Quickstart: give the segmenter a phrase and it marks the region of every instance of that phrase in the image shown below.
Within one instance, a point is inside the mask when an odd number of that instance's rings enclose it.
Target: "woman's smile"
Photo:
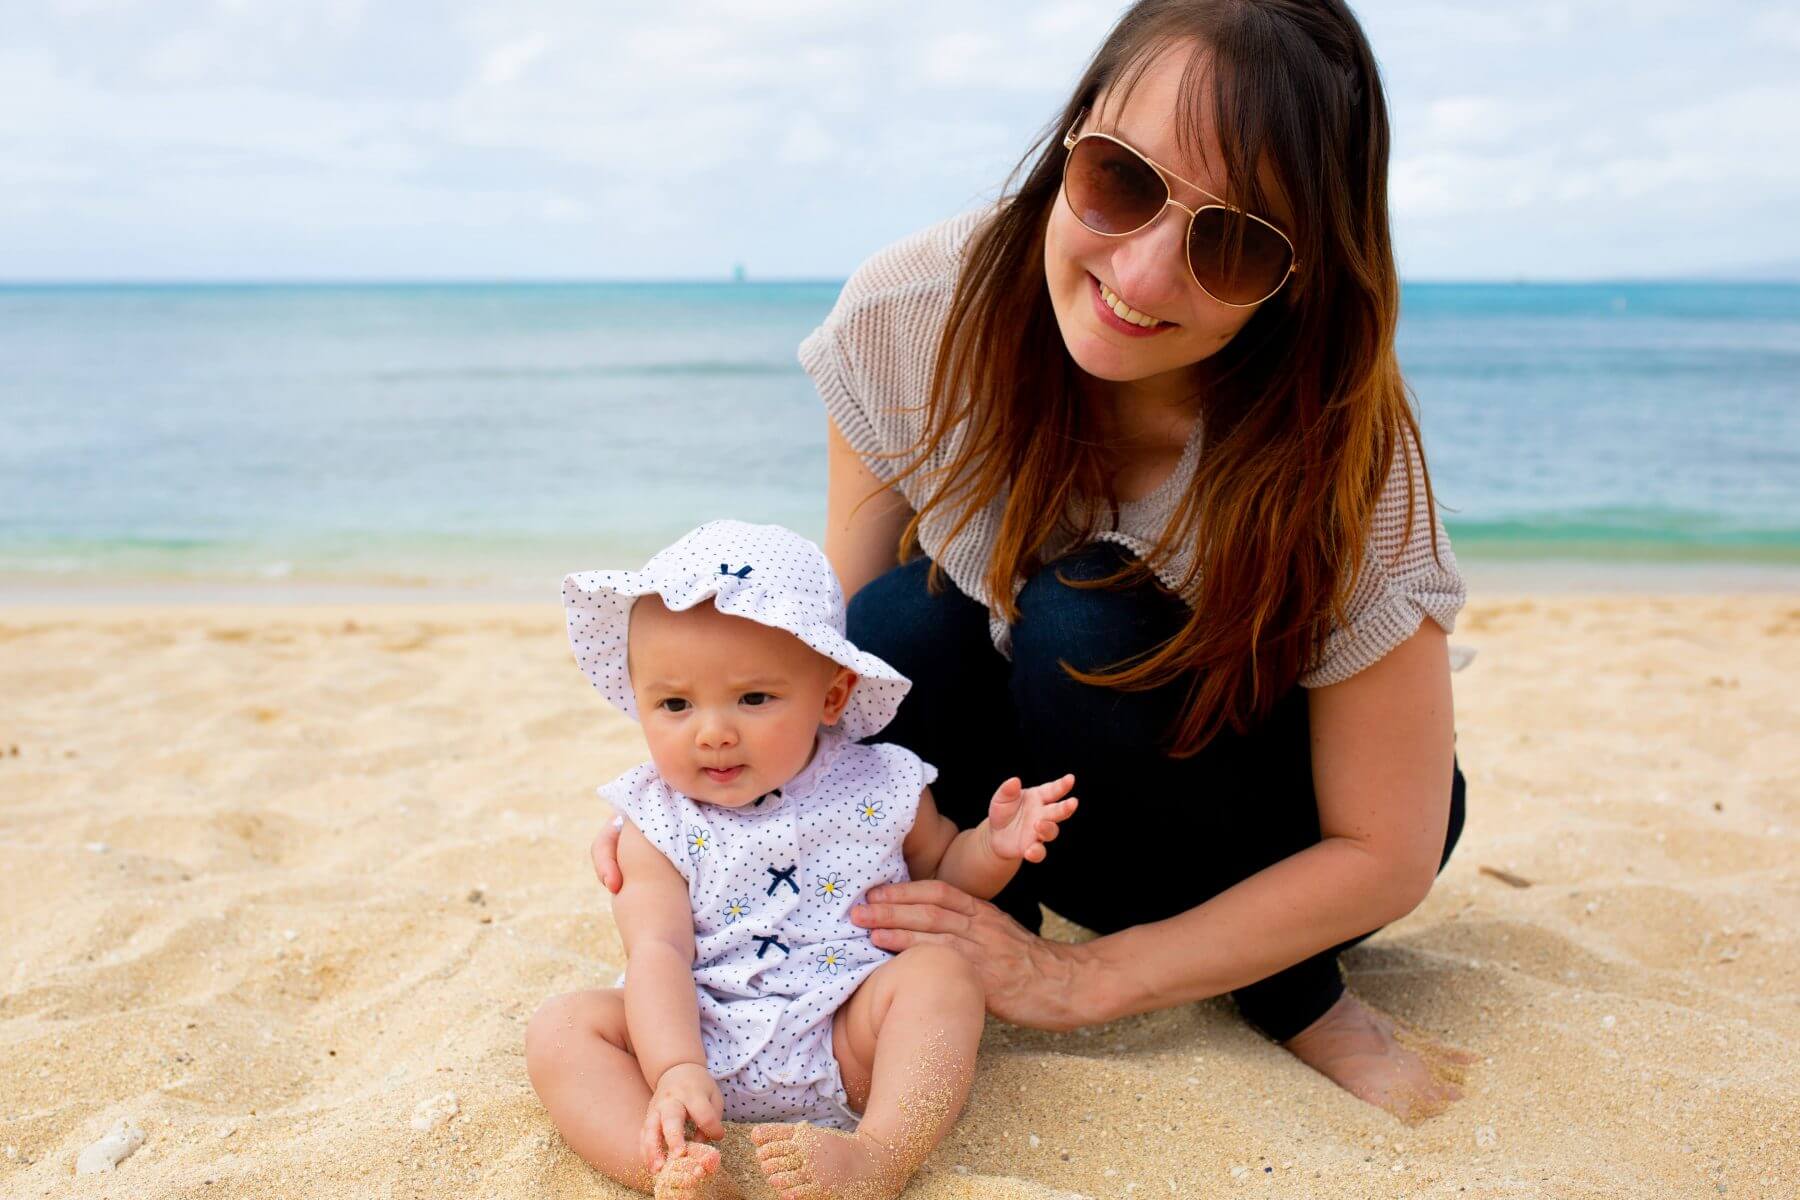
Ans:
[[[1095,276],[1089,273],[1093,285],[1090,290],[1096,315],[1107,327],[1132,337],[1150,337],[1176,327],[1173,323],[1158,320],[1131,308]],[[1152,322],[1147,325],[1141,322]]]

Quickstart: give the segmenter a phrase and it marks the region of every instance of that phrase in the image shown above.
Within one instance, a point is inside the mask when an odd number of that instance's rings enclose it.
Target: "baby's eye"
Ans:
[[[671,713],[678,713],[686,710],[689,702],[681,698],[668,698],[658,703],[658,707]]]
[[[743,695],[742,702],[749,706],[760,706],[773,698],[770,694],[763,692],[748,692]]]

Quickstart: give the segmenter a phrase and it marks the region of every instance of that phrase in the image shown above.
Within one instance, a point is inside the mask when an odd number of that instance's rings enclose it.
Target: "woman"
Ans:
[[[1048,134],[995,206],[941,223],[874,255],[799,353],[829,410],[828,554],[851,600],[849,636],[914,679],[900,718],[883,733],[939,766],[938,805],[966,827],[1002,779],[1075,773],[1083,807],[1055,852],[990,904],[930,881],[881,889],[858,916],[885,949],[936,941],[958,948],[981,969],[994,1015],[1027,1026],[1062,1030],[1225,993],[1266,1035],[1355,1094],[1412,1120],[1444,1108],[1468,1056],[1406,1032],[1343,990],[1336,952],[1413,909],[1427,893],[1463,824],[1445,637],[1465,594],[1434,506],[1393,344],[1399,297],[1386,211],[1388,118],[1371,50],[1339,0],[1143,0],[1119,19]],[[1075,946],[1038,936],[1039,902],[1103,936]],[[594,850],[601,880],[615,887],[610,840]]]

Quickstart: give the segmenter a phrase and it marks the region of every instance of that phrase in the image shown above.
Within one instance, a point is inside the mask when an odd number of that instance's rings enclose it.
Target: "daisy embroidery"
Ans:
[[[834,975],[845,966],[843,948],[839,946],[828,946],[817,954],[817,972]]]
[[[834,875],[830,875],[815,879],[817,896],[828,898],[841,898],[848,894],[848,882],[844,878]]]
[[[857,810],[859,818],[870,825],[876,825],[883,816],[885,808],[885,802],[878,799],[865,799],[858,802]]]
[[[727,901],[724,911],[725,920],[727,924],[733,924],[741,918],[745,916],[748,910],[748,901],[740,898],[735,898]]]
[[[687,836],[687,852],[690,858],[697,859],[710,850],[711,836],[709,831],[701,827],[690,827]]]

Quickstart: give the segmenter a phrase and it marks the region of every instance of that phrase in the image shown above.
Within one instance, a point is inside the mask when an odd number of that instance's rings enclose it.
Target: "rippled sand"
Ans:
[[[572,666],[555,608],[0,609],[0,1194],[11,1196],[476,1196],[514,1199],[624,1195],[561,1147],[525,1081],[522,1026],[543,996],[614,980],[620,949],[586,844],[603,818],[591,788],[640,757],[636,728],[607,709]],[[1424,906],[1346,958],[1353,988],[1421,1029],[1479,1052],[1462,1104],[1414,1129],[1358,1102],[1261,1040],[1219,1000],[1066,1036],[990,1027],[970,1111],[908,1196],[1783,1196],[1800,1186],[1800,731],[1800,597],[1780,595],[1524,599],[1474,605],[1457,636],[1481,654],[1457,679],[1460,743],[1472,801],[1463,845]],[[145,1143],[111,1175],[74,1176],[76,1155],[122,1117],[142,1128]]]

